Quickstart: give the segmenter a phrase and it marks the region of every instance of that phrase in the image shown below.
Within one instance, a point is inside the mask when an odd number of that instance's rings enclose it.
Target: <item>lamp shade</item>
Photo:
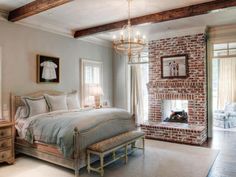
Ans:
[[[89,95],[92,96],[102,96],[104,94],[102,89],[100,85],[93,85],[89,87]]]

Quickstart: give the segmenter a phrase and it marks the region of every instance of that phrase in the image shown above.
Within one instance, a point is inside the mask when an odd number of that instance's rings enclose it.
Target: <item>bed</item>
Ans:
[[[79,176],[79,170],[86,165],[86,156],[85,152],[86,148],[92,144],[135,129],[135,124],[134,117],[124,110],[115,108],[103,108],[101,109],[97,109],[53,112],[37,115],[21,121],[23,130],[19,130],[19,121],[16,122],[17,131],[15,141],[15,149],[17,153],[22,153],[31,156],[59,165],[75,170],[75,176]],[[11,93],[11,116],[15,115],[17,108],[24,105],[21,99],[21,96],[17,96]],[[32,98],[36,98],[46,94],[53,95],[61,95],[65,93],[57,91],[41,91],[25,95],[23,96],[28,96]]]

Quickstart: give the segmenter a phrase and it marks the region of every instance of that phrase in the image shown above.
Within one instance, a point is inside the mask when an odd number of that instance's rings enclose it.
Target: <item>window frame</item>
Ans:
[[[236,43],[236,39],[234,40],[228,41],[212,42],[211,47],[211,53],[212,59],[225,58],[227,58],[236,57],[236,56],[235,54],[231,55],[229,53],[230,50],[235,50],[236,48],[231,48],[230,49],[229,44],[234,43]],[[225,49],[214,49],[214,45],[218,45],[221,44],[226,44],[227,48]],[[226,51],[227,54],[225,55],[221,55],[217,56],[213,55],[215,54],[213,53],[219,51]]]
[[[81,59],[80,66],[80,70],[81,70],[80,74],[81,78],[80,76],[81,81],[80,88],[81,91],[80,98],[81,107],[84,108],[85,106],[84,100],[85,100],[84,90],[85,80],[85,67],[89,65],[94,65],[99,66],[100,70],[100,76],[99,81],[100,79],[100,85],[103,90],[104,90],[103,87],[103,63],[102,61],[87,59]],[[89,106],[91,106],[90,104]]]

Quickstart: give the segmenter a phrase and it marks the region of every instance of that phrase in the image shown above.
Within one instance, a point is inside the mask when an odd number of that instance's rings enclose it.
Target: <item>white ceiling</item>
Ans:
[[[77,0],[66,4],[37,15],[28,18],[22,21],[31,22],[29,21],[42,22],[42,20],[48,21],[50,23],[54,22],[58,24],[59,26],[69,28],[73,30],[86,28],[94,26],[122,20],[127,18],[128,9],[127,4],[127,0]],[[172,0],[132,0],[132,9],[131,11],[132,17],[135,17],[144,15],[158,12],[199,3],[211,0],[175,0],[175,4]]]
[[[138,31],[142,34],[146,35],[149,40],[160,38],[164,35],[168,34],[173,33],[177,31],[185,29],[189,30],[193,30],[199,27],[208,27],[225,25],[229,25],[236,24],[236,8],[232,8],[234,9],[229,9],[204,15],[201,15],[192,17],[184,18],[176,20],[159,23],[153,24],[142,25],[134,27],[134,30]],[[119,35],[119,31],[115,31],[113,32],[108,32],[100,34],[92,35],[95,37],[101,38],[107,40],[112,40],[112,36],[114,35],[118,36]]]
[[[74,30],[100,25],[125,19],[127,19],[127,0],[76,0],[58,7],[27,18],[20,21],[20,23],[25,24],[43,29],[47,29],[51,31],[65,34],[72,35]],[[165,32],[169,30],[175,30],[194,27],[198,26],[231,24],[236,23],[236,10],[234,9],[225,11],[204,15],[172,21],[138,27],[138,29],[148,36],[155,33],[161,32]],[[200,3],[211,1],[211,0],[137,0],[133,0],[131,13],[132,17],[140,16],[168,10]],[[34,0],[0,0],[0,9],[4,11],[10,11]],[[95,36],[104,39],[110,40],[112,35],[115,32],[106,32]]]
[[[31,2],[35,0],[0,0],[0,9],[6,11],[10,11],[22,6]]]

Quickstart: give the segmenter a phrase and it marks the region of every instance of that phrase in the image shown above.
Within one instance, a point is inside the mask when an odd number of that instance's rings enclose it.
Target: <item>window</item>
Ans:
[[[89,107],[94,105],[94,96],[90,96],[91,94],[92,87],[96,86],[100,86],[102,89],[102,62],[100,62],[89,60],[81,60],[81,99],[82,107]]]
[[[213,46],[213,55],[215,58],[228,57],[232,56],[233,54],[235,57],[236,53],[236,42],[231,42],[227,43],[223,43],[215,44]]]
[[[213,53],[212,64],[212,95],[213,107],[213,111],[219,110],[223,110],[227,104],[231,103],[236,101],[236,78],[235,80],[236,72],[235,70],[236,66],[236,42],[226,42],[224,43],[217,43],[213,44],[213,48],[212,55]]]
[[[144,113],[143,122],[144,122],[148,120],[148,92],[147,85],[149,81],[149,67],[148,60],[149,62],[148,49],[146,48],[141,54],[141,62],[145,62],[144,63],[140,65],[141,71],[141,79],[143,100],[143,115]]]

